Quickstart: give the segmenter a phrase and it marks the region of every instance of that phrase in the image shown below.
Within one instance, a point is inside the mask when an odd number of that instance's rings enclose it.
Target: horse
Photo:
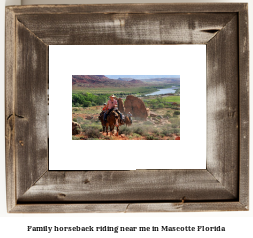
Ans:
[[[108,116],[107,114],[107,119],[105,123],[104,118],[104,112],[101,112],[99,118],[99,119],[101,122],[103,128],[103,132],[107,131],[106,132],[107,136],[108,134],[108,127],[110,127],[110,135],[114,135],[114,127],[116,126],[117,131],[116,135],[118,136],[119,130],[119,126],[123,125],[125,123],[122,123],[119,117],[118,113],[113,110],[113,111],[110,112]]]
[[[106,124],[104,120],[104,112],[102,111],[99,116],[98,118],[101,122],[101,124],[103,128],[103,134],[105,132],[106,128]]]
[[[127,116],[125,116],[125,121],[126,127],[129,126],[133,125],[132,124],[132,120],[131,117]]]

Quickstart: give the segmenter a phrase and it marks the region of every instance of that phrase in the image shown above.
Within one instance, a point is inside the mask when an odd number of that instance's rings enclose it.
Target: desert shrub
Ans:
[[[160,134],[159,130],[155,128],[152,130],[152,134],[153,133],[157,136],[161,135]]]
[[[159,140],[159,138],[158,137],[154,137],[153,140]]]
[[[85,131],[89,126],[90,125],[85,124],[81,124],[81,128],[84,133]]]
[[[176,134],[179,134],[180,133],[180,129],[176,128],[172,131]]]
[[[89,125],[93,128],[98,129],[102,128],[101,122],[100,124],[99,124],[95,122],[94,122]]]
[[[72,119],[74,120],[72,121],[77,122],[77,119],[75,118]]]
[[[133,133],[133,135],[131,136],[139,138],[141,137],[139,134]]]
[[[145,132],[141,135],[146,137],[149,136],[149,133],[147,132]]]
[[[137,127],[133,129],[133,132],[137,134],[142,135],[145,133],[143,129],[144,128],[138,127]]]
[[[163,128],[162,130],[162,134],[166,136],[171,136],[173,132],[173,130],[169,128]]]
[[[172,125],[170,125],[174,128],[176,128],[180,126],[180,119],[178,118],[172,118],[168,121],[170,121]]]
[[[180,115],[180,111],[174,111],[173,115]]]
[[[149,140],[153,140],[154,138],[154,137],[150,135],[151,136],[147,136],[146,139]]]
[[[150,121],[147,121],[143,122],[143,125],[152,125],[154,124]]]
[[[130,135],[132,132],[130,128],[128,127],[119,127],[119,134],[121,134]]]
[[[160,135],[162,139],[165,135],[164,134],[160,134]]]
[[[79,124],[81,124],[82,121],[83,123],[83,118],[81,117],[77,117],[76,119]]]
[[[72,136],[72,140],[80,140],[80,138],[78,137]]]
[[[163,103],[159,103],[158,106],[158,108],[164,108],[164,104]]]
[[[85,132],[85,133],[88,137],[89,138],[100,138],[101,136],[100,131],[99,133],[99,129],[91,127],[90,127],[86,129]]]

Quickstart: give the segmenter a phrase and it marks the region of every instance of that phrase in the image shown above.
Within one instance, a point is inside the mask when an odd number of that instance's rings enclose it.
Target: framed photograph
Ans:
[[[6,7],[6,157],[7,211],[14,213],[40,213],[129,212],[244,211],[249,210],[249,55],[248,28],[248,5],[243,3],[202,3],[198,4],[133,4],[16,6]],[[159,92],[171,89],[156,96],[150,94]],[[177,165],[167,161],[174,161]]]
[[[206,169],[206,45],[70,45],[50,45],[49,50],[49,87],[50,91],[49,102],[49,170],[125,170],[148,169]],[[198,102],[197,116],[193,108],[193,101]],[[116,102],[117,107],[112,111],[109,102]],[[198,141],[198,150],[188,141]],[[188,154],[194,154],[194,158],[188,159]],[[86,156],[94,158],[87,163]],[[106,116],[111,113],[114,117],[109,116],[108,125]],[[116,73],[124,73],[124,75],[116,75]],[[101,54],[105,57],[96,57]],[[194,87],[197,93],[193,93]],[[140,74],[145,71],[146,75]],[[122,161],[129,161],[123,164]],[[111,71],[115,75],[110,75]]]

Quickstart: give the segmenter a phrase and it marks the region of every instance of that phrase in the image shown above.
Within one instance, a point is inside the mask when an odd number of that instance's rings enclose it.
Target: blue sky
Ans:
[[[180,78],[180,75],[104,75],[107,77],[112,79],[125,78],[141,79],[145,79],[160,78]]]

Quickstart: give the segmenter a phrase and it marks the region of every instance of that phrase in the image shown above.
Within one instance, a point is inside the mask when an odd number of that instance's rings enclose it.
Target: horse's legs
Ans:
[[[108,137],[108,125],[106,125],[106,134]]]
[[[114,135],[114,126],[110,126],[110,135]]]

